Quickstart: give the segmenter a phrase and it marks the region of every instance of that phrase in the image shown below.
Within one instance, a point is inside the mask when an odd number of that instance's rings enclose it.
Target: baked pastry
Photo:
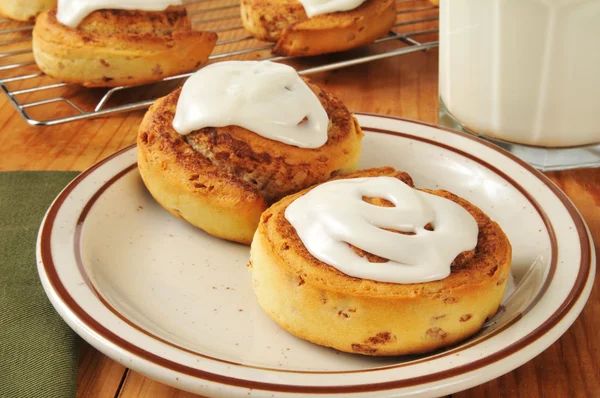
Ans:
[[[313,148],[303,148],[259,135],[265,132],[256,129],[252,131],[236,124],[196,129],[186,135],[180,134],[172,127],[181,103],[182,89],[156,101],[146,114],[139,129],[138,140],[138,164],[141,176],[151,194],[166,210],[215,236],[246,244],[250,243],[261,214],[271,204],[285,196],[340,174],[346,174],[355,170],[360,157],[362,134],[360,126],[341,101],[306,79],[301,80],[292,68],[267,62],[232,61],[212,64],[202,69],[183,86],[184,94],[188,84],[192,84],[194,78],[220,68],[271,64],[272,68],[287,68],[314,98],[318,106],[323,108],[325,117],[324,144]],[[220,84],[229,78],[210,78],[205,82],[199,82],[197,90],[191,85],[189,94],[204,93],[210,102],[219,102],[221,95],[210,92],[203,93],[210,81]],[[281,91],[287,93],[291,82],[277,82],[277,76],[263,71],[267,90],[272,90],[281,84]],[[267,91],[266,108],[279,114],[282,100],[273,91]],[[256,82],[259,78],[250,67],[251,79],[240,78],[246,82]],[[227,114],[244,115],[239,104]],[[291,105],[301,109],[303,104],[292,102]],[[259,99],[251,97],[249,103],[259,103]],[[208,110],[211,117],[219,110]]]
[[[44,73],[65,82],[81,84],[88,87],[110,87],[141,84],[160,80],[166,77],[192,71],[206,62],[217,40],[217,35],[213,32],[193,31],[186,10],[183,6],[170,7],[164,11],[100,10],[92,12],[75,28],[64,25],[57,20],[57,8],[52,9],[39,15],[33,33],[33,53],[37,64]]]
[[[0,16],[20,21],[27,21],[32,19],[41,12],[49,9],[56,5],[57,0],[2,0],[0,3]]]
[[[302,4],[297,0],[241,0],[241,14],[243,25],[250,33],[258,39],[275,42],[273,53],[288,56],[315,55],[343,51],[368,44],[387,34],[395,22],[396,18],[395,0],[366,0],[356,8],[345,11],[315,15],[309,18]]]
[[[454,344],[476,333],[488,318],[495,314],[503,297],[510,269],[511,245],[500,227],[474,205],[446,191],[417,190],[435,198],[445,198],[450,205],[465,209],[476,223],[477,228],[472,238],[476,248],[462,251],[446,264],[449,276],[424,282],[398,283],[383,282],[361,277],[350,276],[337,268],[315,257],[315,246],[309,251],[305,244],[306,236],[300,239],[297,218],[295,228],[290,221],[290,206],[319,188],[327,186],[329,182],[284,198],[263,213],[251,247],[250,267],[252,271],[253,286],[260,305],[273,320],[292,334],[315,343],[346,352],[378,356],[414,354],[424,353]],[[328,254],[335,258],[336,250],[345,250],[362,262],[360,272],[376,274],[377,267],[391,267],[392,272],[430,272],[415,265],[387,264],[388,260],[351,245],[342,240],[343,248],[333,246]],[[346,182],[363,177],[385,177],[401,181],[412,187],[413,183],[409,175],[387,167],[360,171],[334,180]],[[437,255],[432,246],[426,253],[410,253],[419,244],[405,246],[401,245],[391,246],[395,255]],[[395,206],[386,199],[363,196],[362,200],[367,202],[377,209]],[[446,243],[454,241],[455,235],[462,234],[468,225],[457,225],[445,232],[452,235],[452,239],[440,238]],[[323,242],[330,238],[317,235],[324,229],[312,226],[308,230],[308,236]],[[427,238],[427,234],[417,229],[415,233],[404,232],[402,239]],[[425,229],[444,228],[436,223],[426,225]],[[303,222],[311,221],[314,214],[308,214]],[[329,193],[322,198],[334,200]],[[307,213],[316,208],[313,202]],[[392,233],[398,229],[385,228]],[[409,214],[416,213],[408,207]],[[401,200],[396,206],[404,206]]]

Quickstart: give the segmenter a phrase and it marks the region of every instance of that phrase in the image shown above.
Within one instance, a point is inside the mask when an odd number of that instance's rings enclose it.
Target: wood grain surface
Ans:
[[[3,94],[0,98],[0,170],[83,170],[101,159],[134,142],[137,128],[144,113],[139,111],[99,119],[41,128],[27,126]],[[536,358],[508,374],[485,384],[457,394],[452,397],[600,397],[600,308],[599,285],[597,281],[590,299],[582,314],[564,336]],[[437,49],[427,52],[420,52],[331,72],[312,75],[312,79],[337,95],[351,110],[395,115],[433,123],[437,122]],[[191,397],[196,396],[149,379],[116,363],[83,342],[79,368],[78,397]],[[575,171],[554,172],[547,174],[573,201],[587,221],[596,242],[600,242],[600,169],[584,169]]]

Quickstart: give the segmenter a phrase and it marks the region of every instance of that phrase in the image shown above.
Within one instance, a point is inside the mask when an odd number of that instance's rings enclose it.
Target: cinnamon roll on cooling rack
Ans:
[[[454,344],[476,333],[499,308],[510,275],[511,245],[499,225],[471,203],[447,191],[415,189],[409,175],[387,167],[356,172],[287,197],[276,203],[263,213],[251,247],[251,268],[254,289],[260,305],[273,320],[292,334],[315,343],[351,353],[382,356],[424,353]]]
[[[32,19],[40,13],[51,8],[57,4],[57,0],[0,0],[0,16],[20,21],[28,21]]]
[[[140,127],[138,137],[138,164],[141,175],[149,191],[166,210],[217,237],[247,244],[251,241],[261,214],[270,205],[283,197],[340,174],[346,174],[355,170],[360,156],[362,132],[358,123],[341,101],[308,80],[300,77],[292,67],[269,62],[231,61],[212,64],[203,68],[190,78],[182,88],[159,100],[150,108]]]
[[[293,56],[315,55],[343,51],[368,44],[388,33],[396,19],[395,0],[345,0],[326,2],[314,0],[241,0],[241,15],[244,28],[257,38],[277,43],[273,52],[280,55]]]
[[[37,64],[44,73],[65,82],[81,84],[88,87],[109,87],[141,84],[160,80],[166,77],[195,70],[206,62],[217,40],[216,33],[192,30],[186,9],[176,0],[165,0],[145,3],[131,0],[116,1],[60,0],[57,7],[43,13],[38,17],[33,33],[33,52]]]
[[[56,0],[0,0],[0,17],[3,17],[13,19],[17,21],[28,21],[32,19],[41,12],[50,9],[56,5]]]

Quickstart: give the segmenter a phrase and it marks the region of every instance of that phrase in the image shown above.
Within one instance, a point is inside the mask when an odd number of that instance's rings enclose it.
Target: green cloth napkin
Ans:
[[[52,201],[66,184],[76,176],[76,172],[1,172],[0,177],[0,398],[40,397],[75,397],[78,365],[77,347],[78,343],[76,335],[63,321],[55,311],[45,294],[38,277],[35,250],[37,234],[42,218]]]

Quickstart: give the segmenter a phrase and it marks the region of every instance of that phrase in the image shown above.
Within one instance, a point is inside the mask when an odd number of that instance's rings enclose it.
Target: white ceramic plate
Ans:
[[[171,216],[156,203],[143,186],[136,165],[136,147],[130,147],[106,159],[80,175],[58,196],[44,219],[38,238],[38,266],[42,283],[52,303],[69,325],[93,346],[124,365],[170,385],[209,396],[355,396],[437,396],[472,387],[512,370],[540,353],[562,335],[580,313],[590,293],[595,271],[595,256],[589,232],[573,204],[540,173],[493,146],[468,135],[410,121],[371,115],[358,115],[366,134],[361,168],[389,165],[408,172],[420,187],[447,189],[477,204],[503,227],[513,246],[513,275],[518,288],[502,310],[478,335],[451,349],[420,357],[373,358],[336,352],[295,338],[278,327],[262,312],[254,297],[247,268],[248,247],[214,238]]]

